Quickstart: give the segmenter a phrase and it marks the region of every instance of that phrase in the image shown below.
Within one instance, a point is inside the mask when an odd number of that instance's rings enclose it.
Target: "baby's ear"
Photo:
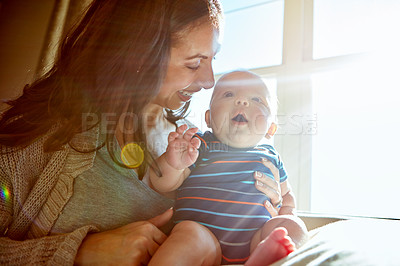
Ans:
[[[277,125],[273,122],[272,122],[268,130],[268,131],[265,136],[267,139],[271,139],[269,138],[273,137],[277,130]]]
[[[211,122],[210,114],[210,110],[207,110],[205,113],[205,121],[208,128],[211,128],[211,124],[210,120]]]

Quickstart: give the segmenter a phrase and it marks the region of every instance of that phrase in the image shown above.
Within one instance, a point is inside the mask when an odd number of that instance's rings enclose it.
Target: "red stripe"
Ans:
[[[249,258],[250,257],[235,259],[230,259],[226,257],[223,255],[222,256],[226,261],[231,262],[244,262],[248,260]]]
[[[205,146],[205,148],[207,148],[207,144],[206,141],[197,134],[195,134],[195,137],[199,138],[204,144]]]

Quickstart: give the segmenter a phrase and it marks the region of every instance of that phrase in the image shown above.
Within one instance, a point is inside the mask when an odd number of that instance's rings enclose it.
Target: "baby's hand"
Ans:
[[[166,159],[169,164],[175,169],[180,170],[188,167],[193,164],[196,160],[198,156],[198,149],[200,145],[200,140],[197,138],[193,138],[194,134],[199,130],[196,128],[190,128],[185,132],[188,126],[186,124],[179,127],[175,132],[171,132],[168,137],[168,146],[166,152]]]

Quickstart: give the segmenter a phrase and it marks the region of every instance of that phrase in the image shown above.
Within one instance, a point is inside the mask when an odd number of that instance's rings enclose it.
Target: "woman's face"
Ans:
[[[214,79],[212,67],[212,61],[220,46],[219,39],[219,33],[210,23],[205,22],[184,33],[176,45],[171,50],[171,54],[166,76],[159,93],[152,102],[166,108],[173,110],[178,109],[191,99],[192,95],[202,89],[211,89],[214,85]]]

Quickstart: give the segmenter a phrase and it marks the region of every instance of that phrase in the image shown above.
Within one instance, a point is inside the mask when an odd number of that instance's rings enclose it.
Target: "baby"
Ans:
[[[271,264],[292,252],[307,239],[307,231],[301,220],[293,215],[295,206],[295,202],[282,161],[273,146],[265,144],[259,144],[264,137],[271,138],[277,129],[275,122],[276,106],[268,89],[261,78],[255,74],[247,71],[236,71],[223,75],[215,86],[209,109],[206,113],[206,123],[213,131],[202,134],[196,134],[197,128],[188,129],[185,124],[169,135],[167,151],[156,160],[161,173],[161,177],[151,170],[149,177],[152,188],[161,193],[176,192],[175,220],[176,224],[170,235],[153,256],[150,265],[211,265],[230,264],[263,265]],[[279,171],[279,179],[282,202],[278,216],[274,217],[264,207],[263,202],[270,199],[256,189],[254,180],[266,175],[274,180],[274,176],[266,165],[266,161],[272,162]]]

